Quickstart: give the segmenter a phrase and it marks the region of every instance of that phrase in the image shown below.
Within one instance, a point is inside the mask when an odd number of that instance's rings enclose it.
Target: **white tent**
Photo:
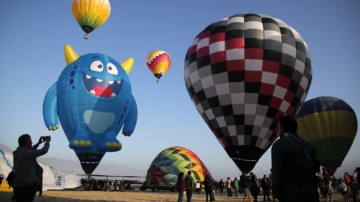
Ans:
[[[38,162],[39,164],[43,169],[43,191],[45,191],[51,189],[69,189],[76,188],[81,186],[81,177],[74,174],[66,173],[51,167],[40,162]],[[0,144],[0,174],[4,174],[4,179],[6,179],[8,174],[11,172],[13,165],[13,156],[12,152],[13,152],[10,148],[4,145]]]

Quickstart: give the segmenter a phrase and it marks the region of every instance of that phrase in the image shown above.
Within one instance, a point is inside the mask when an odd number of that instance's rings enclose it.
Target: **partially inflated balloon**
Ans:
[[[108,18],[110,15],[111,11],[111,7],[109,1],[110,0],[73,0],[72,3],[72,12],[74,17],[80,26],[86,34],[85,34],[84,38],[86,39],[88,38],[88,34],[99,27],[104,23],[105,23]]]
[[[348,152],[355,138],[357,131],[357,118],[355,113],[351,107],[344,101],[336,97],[324,96],[312,99],[305,102],[295,117],[298,123],[298,134],[304,139],[317,149],[317,157],[322,165],[322,166],[326,167],[329,174],[333,175],[338,167],[340,167]]]
[[[147,61],[146,62],[149,69],[154,76],[158,79],[157,82],[159,82],[159,79],[167,72],[171,65],[171,59],[169,54],[164,51],[160,50],[154,50],[156,51],[152,51],[147,57]]]
[[[188,92],[195,106],[215,136],[242,172],[252,170],[258,160],[266,151],[277,137],[277,118],[284,114],[294,116],[305,99],[311,83],[312,75],[312,69],[310,55],[308,47],[304,41],[296,31],[281,20],[264,15],[248,14],[241,14],[224,18],[208,26],[195,37],[186,54],[185,63],[184,78]]]
[[[190,169],[192,171],[192,175],[195,181],[199,180],[204,181],[206,175],[213,179],[211,175],[208,170],[200,159],[196,154],[189,150],[183,147],[178,146],[174,146],[166,149],[159,153],[155,158],[149,167],[146,179],[148,183],[162,181],[177,182],[179,172],[184,172],[185,176]]]

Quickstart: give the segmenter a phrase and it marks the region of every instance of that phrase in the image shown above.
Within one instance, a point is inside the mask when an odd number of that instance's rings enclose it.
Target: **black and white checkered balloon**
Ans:
[[[185,62],[184,77],[188,92],[196,108],[220,143],[242,172],[252,170],[258,160],[266,151],[277,137],[277,118],[285,114],[294,116],[304,102],[312,80],[312,70],[310,54],[308,47],[297,31],[280,20],[266,15],[248,14],[240,14],[224,18],[206,27],[203,31],[199,33],[190,46],[186,54]]]

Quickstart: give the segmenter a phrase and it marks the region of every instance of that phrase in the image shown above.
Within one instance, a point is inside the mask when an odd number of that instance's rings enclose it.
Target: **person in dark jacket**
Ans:
[[[269,180],[267,176],[265,175],[264,175],[261,181],[261,185],[263,192],[264,198],[264,200],[265,202],[267,197],[267,201],[271,201],[269,197]]]
[[[207,176],[209,175],[205,175],[205,179],[203,183],[205,187],[206,198],[206,202],[208,202],[208,197],[210,198],[210,202],[213,201],[215,201],[213,189],[213,181]]]
[[[179,194],[178,198],[178,202],[182,202],[183,198],[184,192],[186,188],[184,177],[184,173],[182,172],[180,172],[178,176],[177,187]]]
[[[249,189],[251,184],[250,179],[246,175],[246,171],[244,171],[240,177],[241,186],[243,187],[244,191],[244,195],[243,202],[245,202],[246,198],[249,198],[250,202],[252,202],[251,194]]]
[[[39,192],[39,196],[42,196],[42,192],[43,178],[43,170],[41,166],[37,163],[36,164],[35,175],[37,179],[38,177],[38,184],[35,183],[33,186],[32,195],[30,199],[30,202],[32,202],[34,199],[37,192]]]
[[[45,141],[43,148],[38,150],[33,149],[32,143],[31,136],[27,134],[19,136],[18,142],[19,146],[13,153],[14,159],[13,158],[15,174],[14,185],[14,193],[16,202],[20,202],[24,201],[26,202],[30,201],[32,196],[34,183],[39,184],[39,179],[35,176],[36,172],[36,158],[43,155],[47,153],[50,145],[51,136],[41,137],[38,143],[34,147]]]
[[[272,145],[272,164],[273,192],[275,197],[279,199],[280,202],[295,201],[309,201],[307,202],[317,201],[316,196],[314,183],[315,179],[315,174],[313,164],[316,160],[316,149],[307,142],[299,137],[297,134],[297,123],[295,119],[286,115],[279,118],[278,123],[278,130],[280,138]]]
[[[257,197],[259,194],[259,186],[257,176],[252,172],[250,172],[250,183],[251,181],[250,191],[254,198],[254,201],[257,201]]]
[[[359,202],[359,188],[357,184],[357,181],[354,179],[353,179],[351,184],[350,185],[351,192],[352,194],[353,202]]]
[[[219,187],[221,195],[223,194],[224,183],[222,179],[221,179],[219,183]]]
[[[185,178],[186,192],[187,202],[191,202],[192,194],[194,187],[194,181],[192,175],[191,177],[191,172],[189,169],[188,174]]]

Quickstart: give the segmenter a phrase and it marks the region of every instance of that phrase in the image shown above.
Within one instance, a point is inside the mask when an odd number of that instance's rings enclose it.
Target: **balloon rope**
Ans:
[[[266,154],[264,157],[264,160],[260,170],[260,174],[261,173],[264,165],[264,163],[266,159]]]

